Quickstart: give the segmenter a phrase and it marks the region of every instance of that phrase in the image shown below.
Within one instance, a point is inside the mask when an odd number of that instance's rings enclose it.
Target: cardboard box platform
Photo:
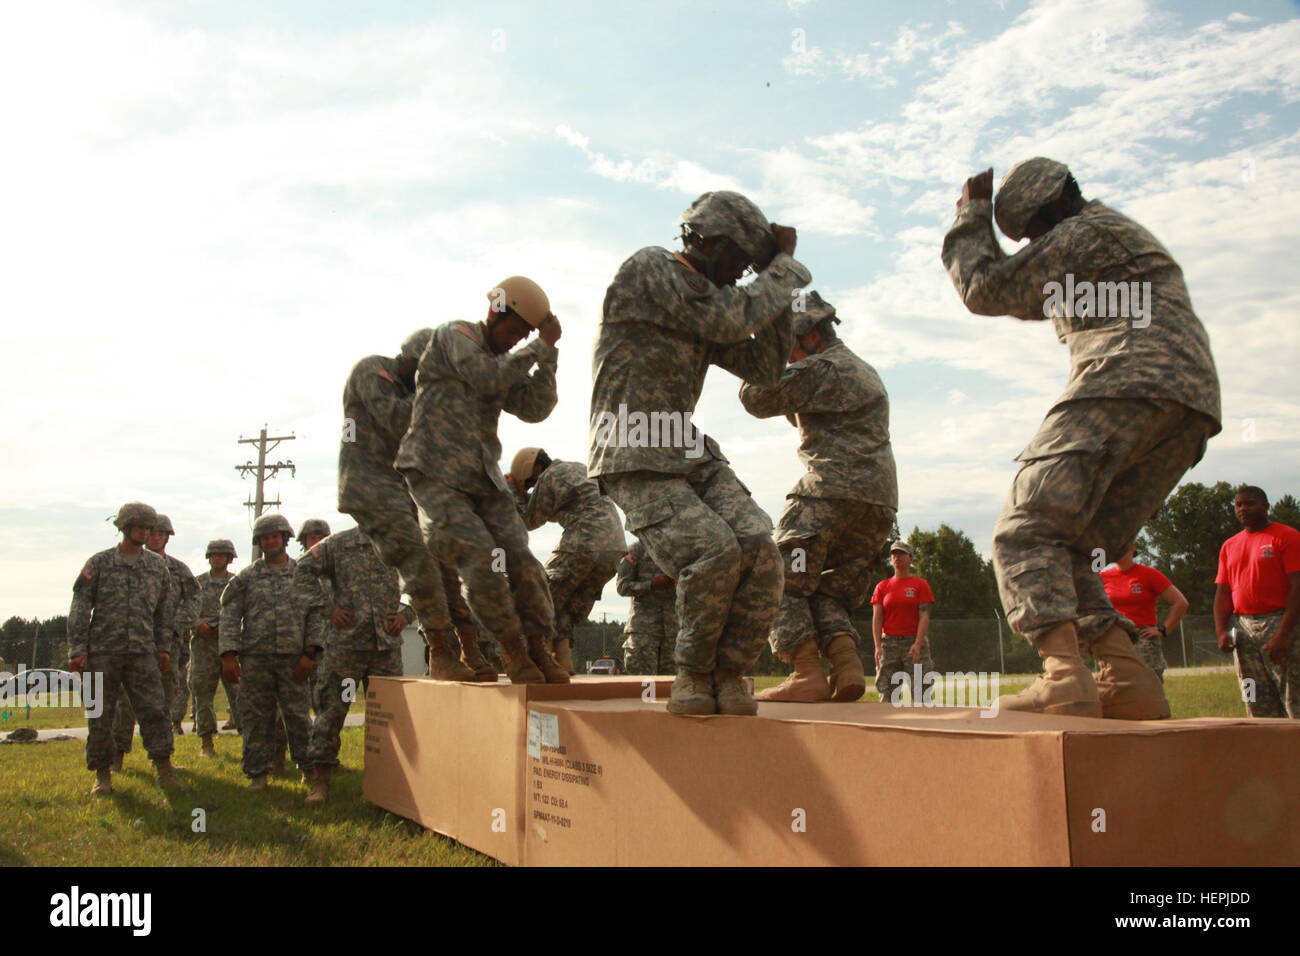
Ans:
[[[567,685],[478,685],[402,679],[372,679],[367,704],[365,796],[367,800],[508,863],[531,865],[1297,865],[1300,857],[1300,721],[1207,718],[1140,723],[1004,713],[989,719],[973,708],[896,708],[886,704],[761,704],[758,717],[679,718],[664,711],[670,678],[658,678],[650,695],[642,678],[590,678]]]

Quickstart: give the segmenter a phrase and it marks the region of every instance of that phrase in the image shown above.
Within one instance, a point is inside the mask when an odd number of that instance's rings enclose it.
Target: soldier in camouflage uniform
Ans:
[[[814,291],[793,305],[796,343],[788,366],[777,385],[741,385],[740,398],[747,411],[761,419],[784,414],[800,431],[799,457],[807,471],[788,496],[775,533],[784,563],[784,597],[769,641],[776,656],[795,668],[786,681],[760,694],[758,700],[817,702],[859,700],[867,686],[850,613],[866,599],[872,569],[893,524],[897,506],[897,479],[889,432],[889,406],[886,390],[876,371],[852,352],[835,334],[836,310]],[[830,681],[822,672],[820,657],[830,661]]]
[[[114,524],[124,537],[118,545],[91,557],[73,585],[74,594],[68,618],[69,669],[91,682],[101,708],[99,716],[90,717],[86,748],[86,767],[97,774],[92,794],[111,794],[111,766],[114,759],[113,719],[119,694],[126,693],[140,717],[144,747],[157,769],[159,785],[169,790],[182,787],[169,762],[174,744],[164,702],[162,675],[171,665],[169,650],[173,636],[171,577],[165,560],[143,548],[158,515],[150,506],[133,501],[120,508]]]
[[[625,669],[628,674],[658,675],[675,672],[674,653],[678,629],[675,582],[658,568],[638,539],[617,567],[617,592],[632,599],[625,630],[627,637],[623,645]]]
[[[331,534],[330,526],[324,519],[310,518],[303,522],[297,535],[300,548],[300,555],[304,555],[317,543]],[[319,693],[319,668],[313,668],[309,682],[309,696],[311,701],[313,713],[319,713],[318,697]],[[283,724],[282,717],[277,724],[277,737]],[[324,590],[328,595],[328,588]]]
[[[213,736],[218,732],[214,705],[215,691],[219,680],[223,681],[232,719],[235,713],[238,691],[237,685],[224,682],[218,648],[221,594],[234,576],[227,568],[237,555],[233,542],[228,539],[214,539],[208,543],[205,554],[210,569],[196,578],[200,596],[200,610],[194,634],[190,642],[191,652],[190,689],[194,699],[195,731],[202,740],[202,756],[215,756]]]
[[[317,714],[311,729],[307,760],[307,775],[312,788],[306,803],[316,805],[326,802],[332,770],[339,764],[340,733],[351,704],[371,676],[402,676],[402,630],[416,619],[414,611],[402,603],[397,573],[383,564],[370,540],[356,527],[316,542],[299,560],[295,580],[306,601],[317,595],[317,601],[309,606],[307,624],[310,642],[326,646],[320,666],[321,684]]]
[[[555,658],[572,675],[574,671],[572,660],[574,626],[587,620],[606,583],[612,579],[627,550],[620,519],[612,502],[601,494],[596,482],[588,477],[585,464],[552,460],[542,448],[521,448],[512,463],[509,481],[517,497],[526,528],[531,532],[550,520],[559,523],[565,529],[545,567],[555,616]]]
[[[397,357],[372,355],[358,362],[348,377],[343,396],[345,421],[339,455],[338,510],[353,517],[374,545],[386,565],[397,570],[403,591],[409,596],[429,650],[430,675],[444,680],[476,680],[475,671],[461,661],[444,581],[444,573],[425,542],[414,505],[402,474],[393,466],[401,441],[410,424],[416,373],[421,356],[433,334],[433,329],[421,329],[406,338]],[[477,658],[477,646],[465,651]]]
[[[1004,177],[993,202],[992,169],[967,180],[941,258],[962,300],[973,313],[1053,321],[1058,337],[1070,347],[1070,382],[1019,459],[1020,467],[994,533],[994,565],[1008,622],[1038,648],[1045,671],[1022,695],[1000,699],[999,706],[1018,710],[1137,719],[1165,718],[1170,713],[1160,682],[1134,653],[1131,623],[1114,611],[1092,566],[1097,554],[1120,556],[1185,472],[1202,458],[1208,438],[1221,430],[1219,386],[1207,336],[1192,307],[1181,269],[1155,237],[1138,223],[1096,201],[1085,202],[1065,165],[1039,156],[1016,165]],[[1032,240],[1012,256],[1005,255],[993,234],[991,215],[1008,238]],[[1079,655],[1081,642],[1101,664],[1096,683]]]
[[[626,515],[626,528],[637,535],[656,564],[676,580],[680,630],[675,651],[677,674],[668,708],[674,714],[756,714],[757,706],[741,679],[758,657],[779,605],[782,585],[780,554],[771,538],[771,520],[752,500],[713,441],[704,437],[691,420],[710,364],[720,366],[747,381],[769,385],[779,380],[792,346],[790,306],[793,292],[810,281],[809,273],[794,257],[795,230],[769,224],[757,206],[736,192],[704,193],[683,215],[683,254],[656,247],[643,248],[622,264],[606,294],[594,352],[588,471]],[[760,270],[756,280],[742,287],[735,284],[752,266]]]
[[[263,556],[235,576],[222,594],[219,645],[225,677],[240,686],[239,718],[243,740],[242,768],[253,790],[264,790],[275,757],[275,726],[277,710],[283,716],[290,753],[301,769],[306,767],[310,720],[306,682],[321,648],[305,630],[309,599],[319,601],[319,594],[304,596],[294,582],[296,563],[286,552],[288,540],[294,536],[292,527],[281,514],[264,514],[253,524],[253,546],[262,550]]]
[[[187,565],[165,551],[168,541],[175,532],[169,517],[160,513],[147,541],[147,548],[165,560],[171,579],[170,593],[173,604],[170,614],[174,626],[173,637],[167,652],[173,665],[161,674],[165,697],[164,711],[169,715],[173,735],[182,735],[181,719],[175,715],[179,711],[183,717],[188,697],[188,680],[189,638],[198,617],[200,600],[197,582]],[[117,749],[113,768],[120,771],[125,754],[132,750],[135,716],[125,694],[120,694],[113,722],[113,732]]]
[[[442,564],[453,567],[465,585],[472,614],[499,644],[507,674],[513,682],[568,682],[570,674],[553,659],[549,646],[555,618],[542,566],[528,549],[527,532],[498,463],[502,451],[496,429],[503,409],[529,423],[545,420],[556,403],[555,375],[560,327],[540,286],[518,275],[505,280],[488,293],[490,309],[484,322],[452,321],[437,328],[421,358],[410,428],[401,443],[396,462],[417,505],[426,543]],[[510,350],[536,328],[540,337],[515,351]]]

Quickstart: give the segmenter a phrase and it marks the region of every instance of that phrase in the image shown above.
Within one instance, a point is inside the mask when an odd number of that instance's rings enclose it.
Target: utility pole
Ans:
[[[277,500],[270,502],[264,500],[264,483],[267,476],[274,477],[281,469],[288,469],[292,475],[296,475],[296,467],[292,461],[278,461],[272,464],[266,464],[267,453],[284,441],[294,440],[295,436],[291,433],[286,436],[268,436],[265,423],[258,438],[239,438],[238,443],[257,446],[258,456],[256,465],[251,461],[235,467],[244,477],[253,474],[256,480],[255,494],[252,500],[246,501],[244,505],[253,509],[253,523],[261,516],[267,505],[278,507],[282,504],[277,494]],[[260,549],[255,545],[253,549],[252,560],[256,560],[260,555]]]

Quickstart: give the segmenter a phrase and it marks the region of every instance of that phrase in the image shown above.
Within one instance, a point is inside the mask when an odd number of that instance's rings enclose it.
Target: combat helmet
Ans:
[[[695,200],[682,215],[683,236],[695,235],[703,239],[725,237],[737,245],[752,262],[765,263],[770,260],[775,248],[770,225],[763,213],[750,199],[737,192],[725,190],[706,192]]]
[[[539,459],[543,461],[545,465],[549,465],[550,460],[543,449],[534,447],[527,447],[519,450],[513,458],[510,468],[510,474],[517,487],[523,488],[532,477],[534,468]]]
[[[1040,209],[1058,198],[1071,174],[1066,164],[1042,157],[1035,157],[1016,164],[1002,178],[994,197],[994,217],[1001,231],[1014,241],[1024,238],[1026,227]]]
[[[228,554],[232,560],[238,556],[233,543],[230,539],[212,539],[207,545],[204,556],[206,560],[214,554]]]
[[[329,536],[331,532],[329,524],[323,519],[315,518],[311,518],[304,521],[299,531],[297,536],[300,540],[310,534],[318,534],[324,536]]]
[[[288,539],[295,537],[292,527],[285,517],[279,513],[267,513],[259,517],[254,524],[252,531],[252,543],[254,548],[259,547],[258,540],[261,535],[278,532],[283,532],[286,536],[286,546]]]
[[[114,521],[115,527],[120,531],[126,531],[129,527],[136,526],[153,528],[158,517],[156,511],[150,506],[144,503],[136,501],[127,503],[121,506]]]
[[[796,337],[806,334],[828,319],[832,320],[836,324],[841,323],[837,317],[835,308],[824,300],[817,291],[810,291],[803,297],[803,311],[793,307],[793,332]]]
[[[543,290],[534,280],[521,276],[512,276],[503,280],[487,292],[487,297],[492,304],[491,308],[495,312],[503,312],[508,309],[518,315],[533,328],[539,328],[550,313],[549,299]]]
[[[163,513],[158,513],[152,529],[155,532],[164,532],[169,535],[174,535],[175,532],[169,517]]]

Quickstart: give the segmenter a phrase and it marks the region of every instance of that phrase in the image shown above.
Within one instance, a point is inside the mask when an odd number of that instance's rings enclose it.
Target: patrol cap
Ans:
[[[836,309],[824,300],[817,291],[812,291],[803,296],[803,312],[793,307],[793,331],[796,336],[807,334],[824,321],[830,319],[836,324],[840,324],[840,320],[836,316]],[[800,303],[796,298],[795,306]]]
[[[533,328],[539,327],[550,313],[549,299],[539,285],[531,279],[521,276],[512,276],[503,280],[487,292],[487,297],[492,304],[493,311],[500,312],[507,308],[518,315]]]
[[[719,237],[729,238],[753,261],[768,261],[774,249],[774,243],[769,222],[756,204],[740,193],[726,190],[706,192],[696,199],[689,208],[682,213],[682,223],[688,230],[704,239]]]
[[[913,548],[904,541],[898,540],[891,545],[890,552],[891,554],[895,552],[902,552],[910,556],[914,556]]]
[[[278,532],[283,532],[286,536],[286,541],[294,536],[292,527],[285,517],[279,513],[268,513],[259,517],[254,524],[252,532],[252,541],[254,548],[258,547],[258,540],[261,535]]]
[[[317,534],[328,537],[331,533],[330,527],[324,519],[314,518],[310,518],[303,522],[297,536],[300,540],[310,534]]]
[[[152,507],[144,503],[136,501],[127,503],[121,506],[114,521],[114,525],[120,531],[124,531],[131,526],[138,526],[152,528],[157,520],[157,513]]]
[[[1002,178],[994,197],[994,217],[1001,231],[1011,239],[1018,240],[1024,237],[1026,227],[1040,208],[1058,198],[1070,174],[1068,167],[1060,162],[1042,157],[1035,157],[1016,164]]]
[[[232,559],[238,557],[233,542],[229,539],[214,539],[208,542],[204,555],[205,559],[210,557],[214,554],[228,554]]]
[[[168,516],[164,514],[158,513],[152,529],[155,532],[164,532],[170,535],[174,535],[175,531]]]

